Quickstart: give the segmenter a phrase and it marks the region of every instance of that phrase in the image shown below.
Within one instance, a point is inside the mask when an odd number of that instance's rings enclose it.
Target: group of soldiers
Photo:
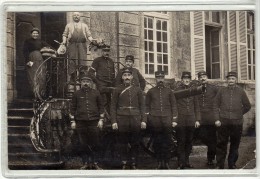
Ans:
[[[77,131],[82,151],[82,158],[84,164],[81,169],[102,169],[100,164],[101,158],[102,145],[100,135],[104,126],[104,120],[110,113],[111,126],[117,137],[116,144],[117,142],[122,164],[122,169],[136,169],[138,160],[138,151],[141,135],[141,131],[149,129],[153,134],[154,138],[153,148],[158,162],[157,169],[170,169],[172,129],[176,129],[178,161],[178,169],[194,168],[188,159],[192,150],[192,143],[194,136],[194,131],[196,128],[200,129],[201,140],[207,145],[208,149],[207,154],[207,165],[215,165],[214,161],[216,158],[216,167],[223,170],[227,151],[227,146],[230,137],[230,146],[228,158],[228,166],[231,170],[236,168],[236,162],[238,158],[238,151],[242,129],[243,115],[249,111],[251,107],[249,100],[244,90],[236,85],[237,77],[236,72],[229,72],[226,77],[227,79],[227,86],[221,88],[208,83],[208,77],[206,71],[201,71],[197,74],[200,82],[206,87],[206,91],[199,95],[176,99],[174,92],[177,91],[191,88],[191,73],[187,71],[182,72],[181,83],[177,88],[171,89],[166,86],[164,70],[155,72],[156,86],[148,90],[145,96],[144,93],[146,83],[144,78],[137,69],[133,67],[134,63],[134,56],[128,54],[125,59],[125,68],[121,69],[115,77],[115,69],[113,60],[109,56],[110,46],[106,46],[102,49],[103,55],[95,59],[87,73],[80,76],[81,89],[75,92],[72,99],[72,106],[70,115],[71,123],[71,128]],[[70,59],[86,59],[84,48],[82,44],[86,42],[86,38],[93,41],[91,35],[87,26],[81,24],[78,31],[76,25],[79,21],[80,17],[78,13],[74,13],[73,16],[74,23],[68,24],[63,35],[63,44],[66,44],[69,38],[70,45],[68,54]],[[97,89],[92,88],[92,82],[96,84]]]

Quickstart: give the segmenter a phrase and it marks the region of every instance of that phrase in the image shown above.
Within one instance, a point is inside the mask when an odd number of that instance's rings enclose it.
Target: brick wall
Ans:
[[[12,102],[16,95],[15,86],[15,72],[14,68],[15,64],[14,45],[15,47],[14,36],[15,31],[14,28],[14,13],[7,12],[9,13],[7,13],[6,36],[6,64],[7,68],[5,68],[7,77],[7,100],[9,105]]]

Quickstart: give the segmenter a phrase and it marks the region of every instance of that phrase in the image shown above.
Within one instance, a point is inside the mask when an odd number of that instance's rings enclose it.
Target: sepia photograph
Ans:
[[[7,40],[4,46],[6,70],[7,142],[1,145],[7,145],[7,170],[126,170],[131,173],[135,170],[152,170],[193,171],[200,170],[233,172],[242,169],[245,173],[256,172],[256,139],[255,82],[256,78],[255,61],[255,12],[248,10],[211,11],[203,10],[200,11],[93,11],[5,12],[6,32],[2,33]]]

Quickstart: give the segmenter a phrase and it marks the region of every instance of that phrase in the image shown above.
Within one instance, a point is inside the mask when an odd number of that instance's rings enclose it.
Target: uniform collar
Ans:
[[[156,87],[160,89],[165,88],[165,87],[164,83],[163,85],[157,85]]]
[[[91,88],[89,87],[87,88],[82,88],[80,89],[84,92],[87,92],[91,90]]]

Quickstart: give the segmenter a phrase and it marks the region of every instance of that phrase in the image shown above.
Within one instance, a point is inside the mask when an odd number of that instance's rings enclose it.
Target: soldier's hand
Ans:
[[[75,121],[71,121],[71,127],[73,130],[76,129],[76,122]]]
[[[102,129],[104,124],[103,119],[100,119],[97,126],[99,129]]]
[[[216,127],[220,127],[221,126],[221,122],[219,120],[215,121],[215,123]]]
[[[118,130],[118,124],[117,123],[113,123],[112,126],[113,131],[114,130]]]
[[[195,123],[195,128],[199,128],[200,127],[200,123],[201,122],[197,121]]]
[[[146,123],[145,122],[141,122],[141,129],[146,129]]]
[[[173,128],[177,126],[178,124],[176,122],[172,122],[172,126]]]

